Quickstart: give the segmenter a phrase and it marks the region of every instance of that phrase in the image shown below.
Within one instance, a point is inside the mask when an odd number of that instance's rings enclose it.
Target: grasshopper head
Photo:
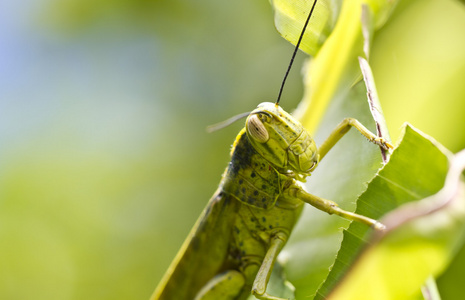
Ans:
[[[295,173],[297,178],[301,179],[310,174],[318,162],[318,158],[316,144],[300,123],[275,103],[263,102],[255,110],[251,112],[246,121],[246,132],[252,145],[258,153],[275,166],[281,173]]]

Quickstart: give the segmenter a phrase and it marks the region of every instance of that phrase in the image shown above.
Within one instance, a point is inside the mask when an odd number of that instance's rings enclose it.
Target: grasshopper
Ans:
[[[282,299],[268,294],[266,290],[272,270],[278,255],[283,248],[306,203],[330,214],[335,214],[347,219],[364,223],[380,231],[385,227],[376,220],[341,209],[335,202],[310,194],[301,185],[328,152],[351,127],[355,127],[370,141],[386,149],[393,147],[383,139],[373,134],[355,119],[349,118],[343,120],[318,149],[312,138],[299,122],[278,105],[284,83],[316,2],[315,1],[298,42],[285,77],[276,103],[264,102],[248,114],[245,125],[236,138],[231,151],[231,160],[227,167],[217,190],[210,200],[152,296],[151,300],[246,300],[252,293],[257,299],[277,300]]]

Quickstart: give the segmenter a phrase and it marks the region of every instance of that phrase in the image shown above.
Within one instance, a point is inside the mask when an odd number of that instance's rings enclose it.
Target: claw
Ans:
[[[377,222],[372,225],[372,226],[375,230],[382,231],[386,230],[386,226],[383,224],[379,222]]]
[[[387,150],[395,148],[388,142],[383,138],[378,137],[376,138],[375,138],[371,141],[386,150]]]

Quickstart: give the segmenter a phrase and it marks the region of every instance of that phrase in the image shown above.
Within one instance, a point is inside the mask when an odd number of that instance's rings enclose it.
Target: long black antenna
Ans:
[[[317,2],[317,0],[315,0],[312,6],[308,16],[301,33],[291,58],[290,63],[286,72],[279,91],[278,97],[276,101],[276,105],[278,105],[282,94],[285,83],[290,71],[296,55],[303,37],[312,14]]]

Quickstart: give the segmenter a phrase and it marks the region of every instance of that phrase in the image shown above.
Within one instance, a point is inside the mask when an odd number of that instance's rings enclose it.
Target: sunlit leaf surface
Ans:
[[[464,242],[465,226],[465,186],[460,177],[465,167],[465,151],[461,152],[455,156],[442,152],[436,143],[421,133],[408,126],[400,146],[394,153],[390,162],[369,185],[368,189],[361,197],[360,211],[369,210],[362,200],[372,196],[377,197],[383,205],[380,210],[398,203],[421,199],[401,206],[382,219],[387,228],[385,232],[376,234],[369,239],[372,244],[363,251],[347,275],[331,295],[330,299],[405,299],[416,299],[420,293],[420,288],[430,275],[437,276],[443,271]],[[321,291],[321,296],[326,295],[326,288],[351,264],[350,252],[358,248],[364,236],[357,224],[352,224],[346,234],[343,246],[328,282]],[[437,188],[442,188],[435,194],[422,200]],[[402,167],[403,172],[398,172]]]

